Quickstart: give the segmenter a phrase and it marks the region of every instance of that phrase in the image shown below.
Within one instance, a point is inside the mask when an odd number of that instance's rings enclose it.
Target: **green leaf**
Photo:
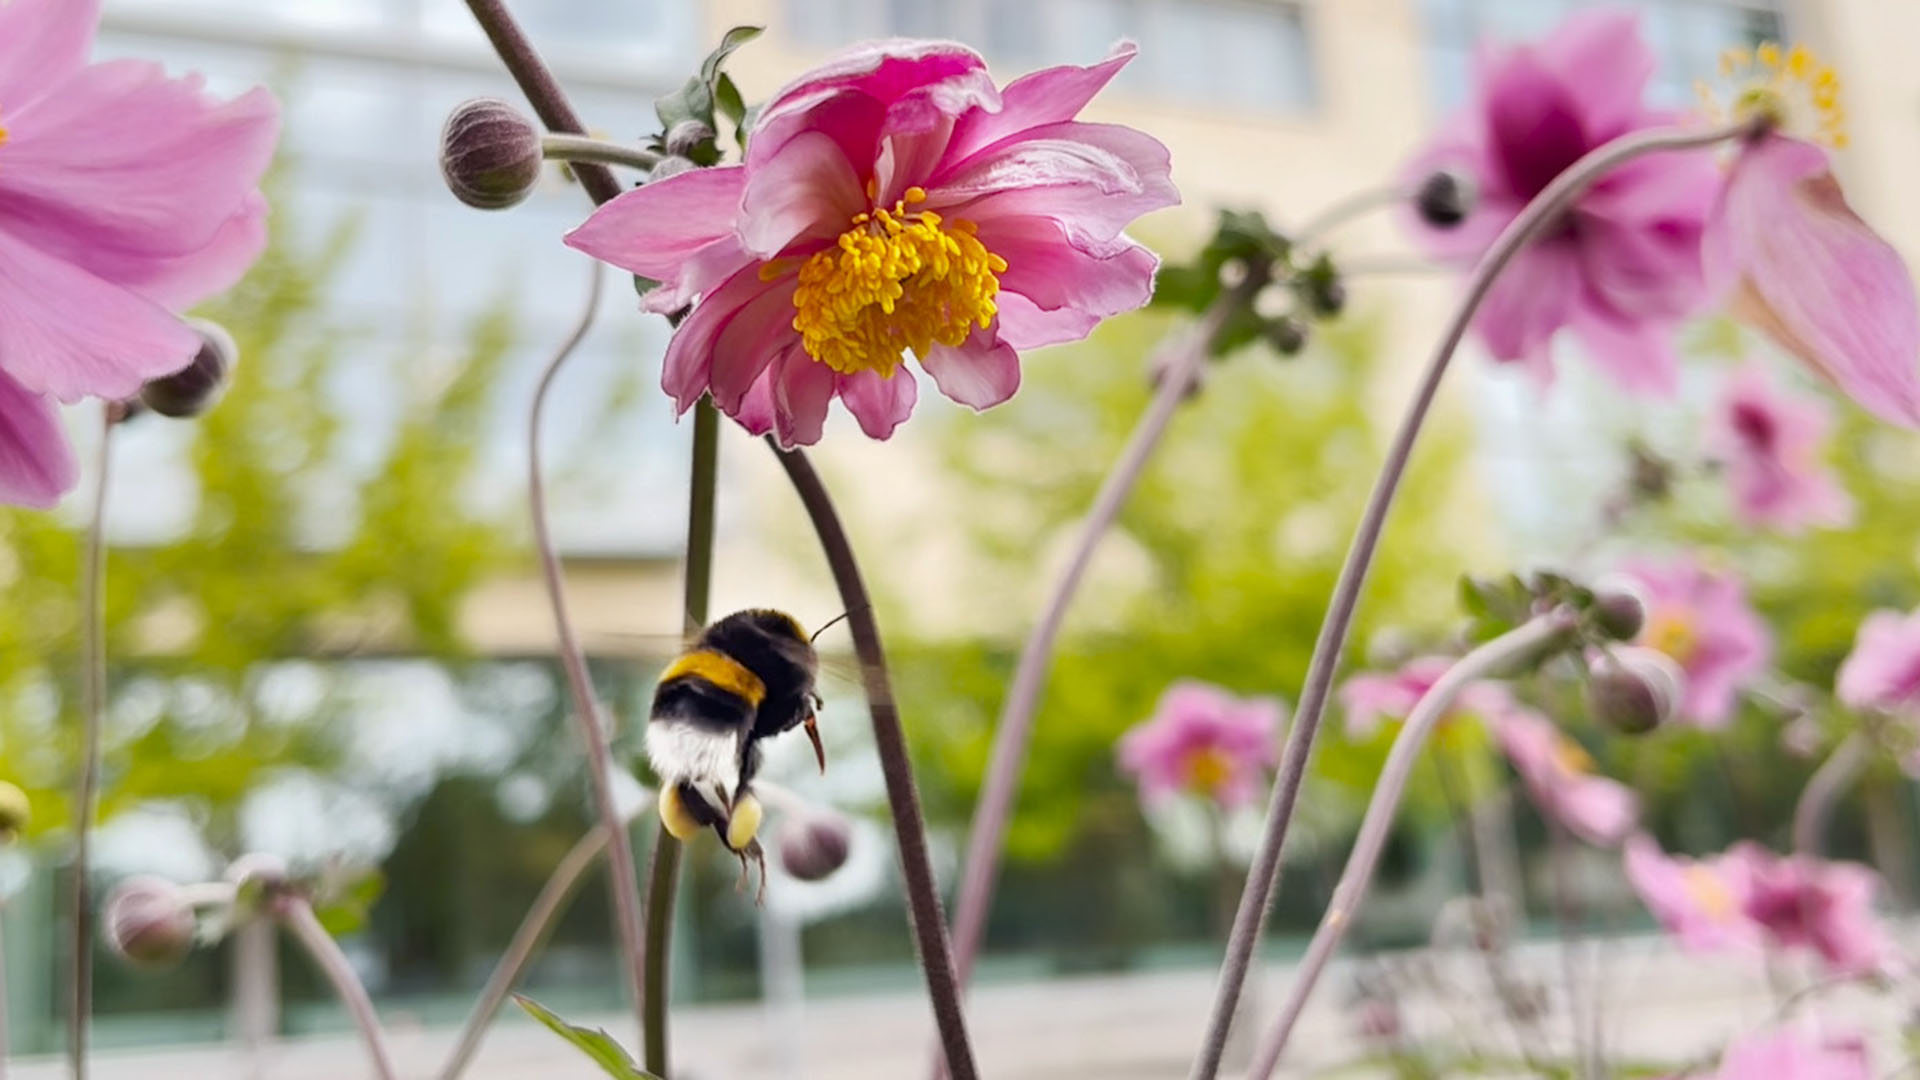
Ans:
[[[642,1069],[611,1035],[600,1029],[591,1029],[571,1024],[553,1012],[524,996],[516,994],[514,999],[528,1013],[546,1027],[579,1049],[608,1075],[619,1080],[661,1080],[656,1075]]]
[[[356,932],[365,925],[371,908],[384,891],[385,879],[377,870],[356,873],[342,881],[326,883],[315,909],[318,919],[331,936],[339,936]]]
[[[738,88],[730,76],[722,73],[712,85],[717,113],[738,127],[742,124],[746,113],[746,106]]]
[[[734,27],[725,32],[720,43],[704,60],[700,69],[700,79],[711,86],[721,77],[721,66],[733,51],[762,34],[765,27],[744,25]]]

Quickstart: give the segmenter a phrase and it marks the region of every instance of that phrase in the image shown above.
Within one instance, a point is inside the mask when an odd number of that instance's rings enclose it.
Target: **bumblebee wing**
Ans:
[[[754,719],[754,710],[746,700],[695,678],[664,682],[656,693],[652,713],[644,735],[648,759],[662,782],[690,786],[724,821],[730,811],[733,795],[740,783],[745,743]]]

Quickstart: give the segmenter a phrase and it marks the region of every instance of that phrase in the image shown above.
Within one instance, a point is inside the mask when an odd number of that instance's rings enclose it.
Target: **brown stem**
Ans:
[[[942,907],[929,856],[924,823],[906,741],[890,687],[884,653],[872,605],[847,536],[825,486],[802,451],[785,451],[768,439],[811,520],[823,548],[842,601],[862,673],[876,747],[887,790],[912,927],[948,1069],[954,1080],[977,1080],[977,1071],[967,1036],[959,986],[947,937]]]
[[[397,1074],[376,1013],[362,983],[338,945],[318,920],[309,901],[300,895],[288,894],[274,899],[272,909],[276,917],[294,936],[329,981],[362,1037],[376,1077],[380,1080],[396,1080]]]
[[[1854,732],[1841,742],[1809,779],[1797,801],[1793,817],[1792,834],[1794,852],[1800,855],[1819,856],[1822,852],[1826,830],[1839,799],[1856,781],[1871,757],[1872,742],[1864,732]]]
[[[106,678],[104,593],[106,553],[104,517],[109,487],[112,435],[117,418],[114,404],[103,406],[99,456],[87,528],[81,584],[82,647],[83,651],[81,690],[82,734],[81,758],[74,803],[75,848],[70,895],[70,974],[69,1057],[73,1080],[85,1080],[88,1073],[88,1045],[92,996],[92,965],[93,917],[90,898],[90,851],[99,779]]]
[[[552,132],[569,135],[586,135],[586,129],[551,71],[515,21],[503,0],[466,0],[469,9],[542,123]],[[570,166],[595,203],[604,203],[621,193],[621,185],[609,168],[601,164],[581,161]]]

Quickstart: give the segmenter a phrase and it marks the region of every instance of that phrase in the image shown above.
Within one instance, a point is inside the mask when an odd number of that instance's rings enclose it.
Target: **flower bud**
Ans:
[[[1651,731],[1670,720],[1677,710],[1682,694],[1684,675],[1672,659],[1656,650],[1626,646],[1596,659],[1592,665],[1587,690],[1589,708],[1596,721],[1624,734],[1641,734]]]
[[[1452,228],[1462,223],[1471,211],[1476,200],[1474,190],[1469,180],[1460,174],[1449,170],[1441,170],[1430,175],[1421,184],[1414,195],[1414,205],[1421,219],[1428,224],[1440,228]]]
[[[461,202],[479,209],[504,209],[522,202],[532,191],[539,178],[543,162],[540,131],[533,121],[507,102],[491,98],[477,98],[461,104],[450,115],[442,131],[440,160],[443,176],[450,190]]]
[[[688,119],[675,123],[664,135],[664,148],[669,155],[689,159],[698,148],[716,137],[714,129],[708,124],[697,119]]]
[[[1603,588],[1597,591],[1591,610],[1594,626],[1611,640],[1630,641],[1640,633],[1645,621],[1645,605],[1633,591]]]
[[[197,933],[197,920],[183,890],[171,881],[151,876],[136,876],[118,884],[107,900],[104,924],[104,932],[109,946],[132,965],[140,967],[165,967],[179,962],[192,949]]]
[[[22,789],[10,782],[0,781],[0,843],[10,842],[22,832],[30,821],[31,807],[28,797]]]
[[[696,163],[685,157],[669,155],[660,159],[648,173],[649,181],[657,181],[692,170],[699,167]]]
[[[1301,321],[1290,316],[1283,316],[1265,321],[1262,329],[1263,335],[1270,346],[1282,356],[1291,356],[1300,352],[1307,340],[1307,329]]]
[[[819,881],[832,874],[845,864],[849,854],[852,838],[850,823],[838,814],[815,813],[789,819],[781,830],[778,848],[782,867],[792,877],[805,881]]]
[[[1346,288],[1337,268],[1328,256],[1322,254],[1303,274],[1299,283],[1300,293],[1314,315],[1322,317],[1335,317],[1343,311],[1347,298]]]
[[[238,358],[237,346],[226,330],[217,324],[202,319],[188,319],[188,324],[201,338],[201,347],[192,360],[179,370],[148,382],[141,389],[139,402],[160,415],[176,418],[191,418],[203,414],[223,396]]]

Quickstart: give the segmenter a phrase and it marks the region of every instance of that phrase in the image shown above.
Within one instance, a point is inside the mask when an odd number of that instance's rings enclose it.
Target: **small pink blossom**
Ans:
[[[75,465],[54,406],[88,397],[129,398],[148,380],[178,370],[194,358],[202,342],[177,314],[236,282],[264,247],[266,205],[258,189],[277,137],[277,105],[259,88],[223,104],[209,97],[199,76],[169,79],[159,65],[130,59],[87,63],[99,19],[99,0],[16,0],[0,4],[0,503],[50,507],[75,481]]]
[[[1723,462],[1737,513],[1748,524],[1795,532],[1807,526],[1839,526],[1851,518],[1851,501],[1818,457],[1831,425],[1828,410],[1818,401],[1781,392],[1760,368],[1749,366],[1729,378],[1715,410],[1710,435],[1710,451]]]
[[[1180,792],[1199,794],[1230,808],[1245,805],[1257,797],[1267,770],[1276,762],[1276,737],[1285,713],[1282,703],[1272,698],[1237,699],[1217,687],[1194,681],[1180,681],[1164,692],[1152,718],[1129,731],[1120,741],[1118,752],[1121,767],[1136,777],[1146,801],[1160,801]]]
[[[1645,624],[1636,642],[1672,656],[1686,674],[1686,685],[1681,706],[1681,717],[1705,728],[1720,728],[1731,719],[1737,689],[1765,669],[1771,654],[1771,637],[1765,625],[1747,603],[1744,586],[1736,576],[1708,569],[1695,558],[1682,556],[1665,562],[1642,562],[1628,566],[1625,573],[1638,585],[1646,610]]]
[[[1842,702],[1853,709],[1911,713],[1920,702],[1920,611],[1908,614],[1882,610],[1870,614],[1860,626],[1854,648],[1836,673],[1836,693]]]
[[[1347,733],[1353,739],[1370,738],[1383,721],[1402,721],[1456,661],[1446,656],[1427,656],[1411,660],[1396,671],[1384,673],[1364,673],[1350,677],[1340,691]],[[1475,682],[1461,690],[1441,723],[1446,724],[1465,716],[1477,716],[1485,720],[1512,707],[1512,700],[1503,687],[1494,682]]]
[[[1493,731],[1542,815],[1589,843],[1607,847],[1618,843],[1634,828],[1638,814],[1637,795],[1620,783],[1595,774],[1593,761],[1583,748],[1544,717],[1518,707],[1502,714],[1494,722]]]
[[[1730,1044],[1723,1055],[1714,1080],[1873,1080],[1865,1041],[1857,1037],[1820,1039],[1783,1028],[1751,1035]]]
[[[1678,377],[1673,332],[1706,301],[1699,241],[1721,180],[1709,154],[1675,153],[1644,157],[1618,168],[1578,198],[1560,227],[1520,252],[1491,288],[1473,325],[1495,360],[1524,364],[1544,381],[1552,376],[1550,346],[1558,330],[1570,329],[1591,359],[1628,391],[1671,395]],[[1465,221],[1449,229],[1415,224],[1415,240],[1435,258],[1465,264],[1476,260],[1529,201],[1584,154],[1630,132],[1673,123],[1675,115],[1649,108],[1642,99],[1657,59],[1628,11],[1575,12],[1541,42],[1487,51],[1480,58],[1472,101],[1414,161],[1407,172],[1413,182],[1444,168],[1471,177],[1479,198]]]
[[[1909,271],[1898,253],[1851,209],[1830,169],[1827,153],[1820,146],[1771,132],[1747,143],[1736,157],[1706,227],[1703,243],[1704,270],[1714,292],[1729,299],[1732,311],[1759,327],[1790,353],[1876,416],[1907,427],[1920,427],[1920,310]]]
[[[1667,856],[1650,836],[1636,833],[1624,844],[1624,865],[1627,878],[1657,921],[1689,952],[1745,951],[1758,952],[1764,942],[1761,927],[1747,916],[1745,908],[1754,875],[1750,853],[1740,848],[1706,860]]]
[[[1178,203],[1165,146],[1130,127],[1076,121],[1078,113],[1135,54],[1129,44],[1095,66],[1047,68],[996,88],[980,56],[956,43],[893,40],[847,50],[778,92],[758,114],[743,165],[690,171],[629,191],[597,210],[566,242],[595,257],[663,283],[642,301],[646,309],[666,313],[698,300],[668,345],[662,385],[683,412],[709,392],[718,408],[756,433],[771,431],[787,447],[817,442],[831,401],[838,397],[870,437],[885,439],[912,412],[918,389],[903,356],[909,349],[943,394],[978,411],[1006,401],[1020,385],[1019,350],[1080,339],[1104,318],[1139,307],[1150,297],[1157,258],[1122,232],[1140,214]]]

